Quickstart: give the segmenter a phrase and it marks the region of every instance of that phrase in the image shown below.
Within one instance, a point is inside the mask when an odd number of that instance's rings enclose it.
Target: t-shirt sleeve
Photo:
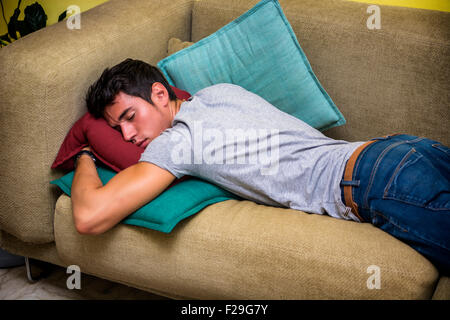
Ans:
[[[148,162],[153,164],[172,173],[175,177],[180,178],[185,175],[190,175],[191,163],[191,136],[188,128],[182,123],[178,123],[171,128],[165,130],[147,146],[145,150],[142,154],[139,161]]]

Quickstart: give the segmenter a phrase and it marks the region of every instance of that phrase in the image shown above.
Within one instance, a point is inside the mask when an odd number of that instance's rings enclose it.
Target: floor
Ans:
[[[80,289],[68,289],[67,283],[68,279],[74,272],[68,273],[66,269],[62,267],[38,261],[31,260],[32,270],[34,276],[42,274],[43,278],[34,283],[28,281],[26,269],[25,265],[8,268],[0,268],[0,300],[114,300],[169,300],[166,298],[133,288],[85,274],[81,274],[80,279]],[[76,283],[72,280],[72,284]]]

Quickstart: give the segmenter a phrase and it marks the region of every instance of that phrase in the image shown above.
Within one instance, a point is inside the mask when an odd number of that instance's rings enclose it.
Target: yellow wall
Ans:
[[[27,6],[37,2],[42,6],[47,16],[47,26],[58,22],[58,18],[60,14],[66,10],[70,5],[76,5],[80,7],[81,12],[85,11],[102,3],[109,0],[22,0],[19,9],[21,10],[21,14],[19,16],[19,20],[24,20],[24,11]],[[4,14],[7,22],[9,22],[12,15],[13,15],[14,11],[18,4],[18,0],[2,0],[4,9]],[[0,35],[7,33],[7,26],[3,17],[0,12]]]
[[[384,5],[399,6],[424,9],[437,10],[441,11],[450,12],[450,0],[372,0],[346,0],[349,1],[360,2],[364,3]]]

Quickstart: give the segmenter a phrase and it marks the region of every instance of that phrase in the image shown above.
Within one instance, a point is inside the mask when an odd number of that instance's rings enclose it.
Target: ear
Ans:
[[[153,103],[161,106],[167,106],[169,102],[169,95],[167,90],[163,84],[159,82],[156,82],[152,84],[151,93],[151,99]]]

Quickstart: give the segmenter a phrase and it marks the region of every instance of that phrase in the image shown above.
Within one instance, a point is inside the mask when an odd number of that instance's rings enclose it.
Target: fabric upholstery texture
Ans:
[[[190,37],[190,29],[193,0],[175,0],[161,6],[159,2],[135,0],[126,1],[112,0],[82,14],[82,29],[69,31],[64,23],[54,24],[20,39],[0,50],[1,83],[0,88],[0,111],[5,116],[0,117],[0,136],[5,152],[0,152],[0,186],[2,197],[0,204],[0,228],[25,242],[46,243],[54,241],[53,226],[54,207],[60,191],[55,187],[48,182],[61,176],[65,173],[49,169],[65,136],[71,127],[86,111],[84,97],[88,88],[99,76],[104,69],[120,62],[129,57],[146,61],[154,65],[166,55],[168,40],[173,37],[185,39]]]
[[[13,254],[26,257],[48,262],[56,265],[63,266],[68,266],[60,257],[57,251],[56,246],[54,242],[43,244],[38,244],[34,243],[24,242],[8,233],[4,231],[0,230],[0,233],[2,241],[0,247]]]
[[[446,276],[442,276],[439,280],[435,291],[432,298],[434,300],[450,300],[450,277]]]
[[[101,273],[106,276],[145,286],[147,290],[169,292],[176,296],[204,299],[414,299],[430,298],[438,275],[433,265],[410,247],[369,224],[345,221],[329,217],[309,214],[289,209],[282,209],[257,204],[250,201],[227,200],[208,207],[197,214],[181,222],[168,234],[137,227],[121,225],[98,236],[79,236],[73,224],[70,198],[64,195],[58,200],[55,217],[55,235],[58,251],[64,261],[76,263],[89,273]],[[380,266],[383,290],[369,290],[366,284],[370,275],[366,269],[372,265]]]
[[[170,38],[168,44],[168,48],[167,53],[168,51],[168,56],[173,54],[174,53],[190,46],[195,43],[187,41],[183,41],[177,38]]]
[[[369,30],[366,25],[369,15],[366,11],[368,4],[334,0],[279,0],[280,4],[296,35],[317,77],[347,121],[346,125],[330,129],[324,132],[329,137],[351,141],[362,141],[392,133],[407,133],[440,141],[446,145],[450,145],[450,110],[448,103],[450,96],[450,26],[449,13],[445,12],[379,5],[382,15],[381,29]],[[242,1],[238,0],[228,0],[225,5],[221,0],[195,1],[193,12],[191,39],[185,38],[179,39],[195,42],[213,33],[255,5],[259,0]]]
[[[316,77],[296,37],[277,0],[262,0],[245,13],[216,32],[188,47],[158,62],[158,66],[165,76],[170,84],[194,94],[205,87],[220,83],[230,83],[238,85],[260,96],[279,109],[306,122],[313,127],[322,131],[345,124],[345,119]]]

